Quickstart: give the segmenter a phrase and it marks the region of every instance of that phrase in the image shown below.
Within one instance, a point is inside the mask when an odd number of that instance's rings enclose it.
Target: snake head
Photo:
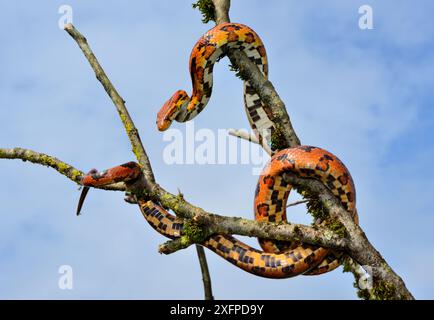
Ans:
[[[156,123],[159,131],[164,131],[169,128],[172,122],[177,116],[181,111],[183,106],[189,104],[187,103],[191,100],[187,94],[184,90],[177,90],[172,96],[163,106],[160,110],[157,115],[157,119]]]
[[[95,187],[104,186],[118,182],[133,182],[142,174],[140,165],[134,162],[129,162],[101,172],[99,172],[95,169],[90,170],[86,175],[81,178],[81,184],[83,187],[79,200],[76,212],[77,216],[80,215],[80,212],[90,188],[91,187]]]

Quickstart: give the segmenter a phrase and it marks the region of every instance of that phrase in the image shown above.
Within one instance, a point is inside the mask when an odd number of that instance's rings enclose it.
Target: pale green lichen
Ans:
[[[388,282],[384,281],[377,281],[374,285],[373,290],[372,288],[373,297],[377,300],[392,300],[396,299],[396,290],[395,286]]]
[[[161,245],[160,244],[159,251],[161,253],[163,253],[167,254],[168,253],[173,252],[184,249],[191,245],[192,243],[188,237],[186,236],[182,236],[177,240],[170,240]]]
[[[163,193],[159,198],[159,200],[164,209],[171,209],[176,213],[178,214],[179,213],[179,209],[180,199],[168,193]]]
[[[184,196],[184,195],[178,188],[178,194],[176,196],[177,200],[180,201],[185,201]]]
[[[215,21],[215,14],[214,5],[212,1],[213,0],[199,0],[192,4],[192,6],[194,9],[198,8],[202,15],[203,16],[202,21],[203,23],[207,23],[210,21]]]
[[[119,112],[119,115],[126,131],[131,141],[132,141],[131,136],[136,130],[133,123],[130,121],[129,120],[125,114],[121,112]],[[131,142],[132,147],[132,151],[133,153],[136,157],[136,159],[140,159],[142,156],[141,151],[139,151],[135,143]]]
[[[325,239],[330,240],[332,239],[334,234],[333,232],[329,230],[325,230],[323,234],[323,235]]]
[[[276,126],[272,132],[271,135],[271,142],[270,140],[271,145],[272,146],[270,146],[272,150],[280,150],[284,149],[288,147],[285,137],[285,136],[281,127],[276,125]]]
[[[324,225],[334,233],[338,235],[343,238],[347,237],[348,235],[346,229],[343,224],[330,218],[329,218],[326,220]]]
[[[188,246],[192,243],[190,238],[188,236],[184,235],[182,237],[181,235],[180,242],[180,247],[183,247],[184,248]]]
[[[245,72],[244,72],[237,66],[233,64],[230,64],[229,67],[230,71],[231,71],[235,72],[235,76],[240,79],[244,81],[248,81],[248,77]]]
[[[302,186],[294,186],[295,189],[303,198],[304,199],[309,201],[306,204],[308,211],[308,213],[310,213],[314,219],[314,221],[319,220],[323,221],[324,220],[328,217],[328,212],[321,201],[319,201],[318,196],[316,193],[312,192],[306,188]]]
[[[68,177],[73,180],[73,181],[78,182],[80,177],[82,176],[82,172],[76,169],[74,169],[69,165],[62,162],[54,158],[44,154],[33,155],[29,154],[28,160],[34,163],[37,163],[54,168],[60,173]]]
[[[187,237],[190,242],[195,243],[200,243],[204,242],[209,235],[208,234],[204,229],[202,226],[195,222],[190,220],[191,221],[187,221],[184,223],[183,232],[185,237]]]

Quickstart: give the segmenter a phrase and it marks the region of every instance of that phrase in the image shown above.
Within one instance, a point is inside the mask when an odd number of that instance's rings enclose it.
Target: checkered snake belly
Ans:
[[[317,179],[327,186],[349,212],[357,219],[355,204],[355,188],[350,174],[342,162],[335,156],[329,152],[320,148],[307,146],[300,146],[275,152],[261,174],[255,191],[254,212],[257,221],[277,222],[286,221],[286,202],[292,187],[285,179],[285,174],[294,172],[297,176]],[[264,46],[255,32],[246,26],[234,23],[223,23],[212,29],[199,39],[191,53],[190,68],[193,86],[193,92],[190,98],[185,91],[179,90],[164,104],[157,117],[157,125],[160,130],[168,129],[173,120],[184,122],[193,118],[203,110],[210,98],[212,89],[212,73],[214,63],[227,54],[228,50],[236,48],[244,51],[251,60],[256,63],[262,73],[267,76],[268,65]],[[251,247],[230,235],[214,234],[201,244],[233,264],[246,271],[259,276],[271,278],[287,278],[302,274],[307,275],[315,275],[330,271],[340,265],[339,254],[325,248],[310,244],[259,239],[262,251]],[[270,113],[248,82],[244,81],[244,100],[248,119],[256,135],[269,146],[273,129],[273,124]],[[157,203],[138,199],[138,203],[144,217],[155,230],[168,238],[175,239],[183,235],[184,221],[168,212]],[[94,171],[83,178],[82,184],[86,186],[99,186],[119,181],[130,181],[141,177],[141,170],[138,164],[131,162],[101,172]]]

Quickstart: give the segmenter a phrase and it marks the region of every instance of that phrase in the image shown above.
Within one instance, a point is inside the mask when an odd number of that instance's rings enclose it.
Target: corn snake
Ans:
[[[336,156],[322,149],[308,146],[299,146],[292,148],[276,151],[260,175],[255,193],[254,210],[256,220],[274,222],[286,221],[286,202],[292,186],[284,179],[285,172],[291,172],[303,177],[318,179],[326,185],[357,221],[355,205],[355,187],[350,174],[344,165]],[[216,26],[199,39],[192,51],[190,58],[190,71],[193,87],[193,92],[190,98],[184,90],[177,90],[157,114],[157,126],[160,131],[166,130],[174,120],[181,122],[189,121],[199,114],[208,103],[212,90],[212,75],[214,63],[227,54],[228,50],[235,49],[242,50],[258,67],[264,76],[268,76],[267,58],[264,46],[258,35],[249,27],[234,23],[226,23]],[[246,271],[259,276],[271,278],[287,278],[302,274],[315,275],[330,271],[340,265],[339,256],[328,249],[313,245],[258,239],[263,251],[255,249],[229,235],[216,234],[208,238],[202,245],[213,251],[231,263]],[[272,115],[269,109],[261,100],[248,81],[244,81],[244,99],[246,113],[250,124],[260,141],[264,141],[264,145],[272,149],[271,139],[274,128]],[[172,239],[180,237],[183,233],[184,224],[183,220],[172,215],[154,201],[137,199],[143,215],[150,225],[161,234]],[[104,185],[120,181],[130,182],[141,177],[141,167],[133,161],[101,172],[93,171],[82,178],[84,196],[88,187]],[[82,197],[79,204],[80,208],[85,197]]]

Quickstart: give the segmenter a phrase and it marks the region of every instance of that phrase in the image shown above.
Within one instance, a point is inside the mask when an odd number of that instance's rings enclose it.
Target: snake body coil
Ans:
[[[276,152],[261,173],[255,192],[254,211],[256,220],[274,222],[286,221],[286,203],[292,186],[285,179],[285,173],[292,173],[302,177],[317,179],[327,186],[357,221],[357,215],[355,207],[355,188],[350,174],[342,162],[335,156],[329,152],[319,148],[307,146],[299,146]],[[190,120],[203,110],[210,98],[212,89],[212,71],[215,62],[226,54],[231,49],[236,48],[244,51],[251,60],[255,63],[266,77],[268,73],[267,57],[262,42],[255,32],[246,26],[234,23],[224,23],[208,31],[195,45],[190,58],[190,69],[193,86],[193,92],[190,98],[185,91],[179,90],[164,104],[157,117],[157,125],[160,130],[166,130],[174,120],[181,122]],[[230,235],[217,234],[209,237],[202,245],[213,251],[231,263],[252,274],[270,278],[287,278],[301,274],[314,275],[330,271],[340,265],[339,255],[328,249],[312,245],[260,239],[261,251],[249,246]],[[267,106],[263,104],[249,83],[244,81],[244,98],[247,115],[250,123],[257,136],[271,146],[271,136],[274,129],[271,115]],[[184,224],[183,220],[172,215],[156,203],[138,199],[138,203],[145,218],[152,227],[166,237],[173,239],[183,236]],[[82,184],[86,186],[100,186],[119,181],[130,181],[138,178],[142,175],[140,166],[132,162],[101,172],[93,172],[83,177]]]
[[[268,78],[268,64],[265,48],[257,33],[245,25],[234,23],[223,23],[206,32],[196,43],[190,55],[190,71],[193,89],[191,97],[183,90],[176,91],[168,101],[162,107],[157,116],[157,127],[162,131],[167,129],[173,121],[184,122],[192,119],[200,113],[208,103],[212,92],[213,78],[212,74],[215,62],[225,56],[229,50],[234,49],[242,50],[251,61],[255,63],[264,76]],[[266,149],[271,145],[271,138],[275,129],[270,108],[263,103],[248,81],[244,81],[244,99],[245,109],[250,125]]]

